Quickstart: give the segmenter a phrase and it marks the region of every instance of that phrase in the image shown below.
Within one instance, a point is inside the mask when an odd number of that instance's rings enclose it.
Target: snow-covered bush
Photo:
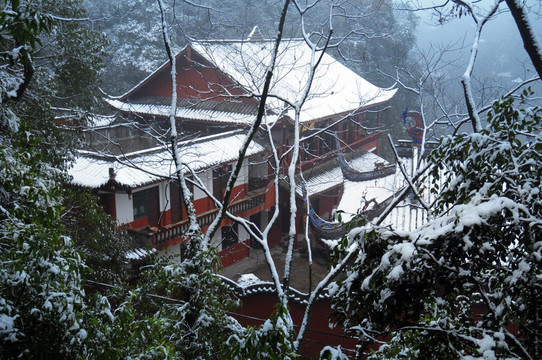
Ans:
[[[49,67],[57,53],[51,51],[55,36],[62,37],[61,29],[65,29],[68,24],[61,25],[50,12],[58,6],[63,14],[73,10],[78,17],[77,1],[65,1],[65,7],[57,2],[12,0],[4,3],[0,13],[0,166],[0,358],[80,358],[88,337],[87,324],[93,314],[85,303],[85,293],[83,289],[83,276],[87,269],[78,252],[74,249],[63,225],[64,208],[63,204],[64,184],[66,180],[66,164],[69,159],[71,141],[61,134],[55,123],[50,104],[58,98],[58,87],[68,88],[68,82],[77,82],[77,76],[72,72],[64,84],[52,75]],[[96,73],[100,61],[96,61],[85,70]],[[85,46],[85,41],[75,41],[72,47]],[[74,22],[69,22],[72,29],[78,27]],[[40,50],[44,52],[41,57],[35,55]],[[48,57],[51,62],[39,63]],[[64,50],[69,51],[69,46],[62,46]]]
[[[38,141],[29,135],[28,143],[24,143],[24,139],[11,139],[7,133],[0,136],[0,323],[0,358],[22,357],[40,353],[43,357],[75,353],[87,335],[81,324],[80,313],[83,308],[83,293],[80,276],[84,266],[78,254],[71,246],[70,239],[65,237],[59,219],[61,205],[57,196],[60,190],[56,181],[57,171],[46,164],[37,148]]]
[[[61,190],[59,186],[60,171],[46,162],[40,149],[41,141],[25,130],[25,126],[9,108],[2,106],[2,118],[0,138],[0,319],[0,357],[5,358],[30,355],[38,352],[44,354],[66,354],[75,351],[85,337],[85,331],[81,327],[79,312],[83,309],[83,291],[81,285],[81,275],[84,265],[76,251],[71,246],[70,239],[64,236],[60,221],[61,203],[59,197]],[[18,130],[12,132],[14,123]]]
[[[542,125],[542,108],[524,108],[523,100],[517,108],[512,98],[495,102],[487,116],[488,127],[480,132],[445,138],[439,148],[430,157],[436,165],[431,174],[435,179],[432,190],[439,194],[434,219],[410,233],[370,228],[360,231],[355,239],[343,239],[343,246],[353,241],[359,243],[359,254],[334,296],[334,307],[337,312],[337,319],[360,338],[360,352],[368,350],[362,346],[374,342],[377,335],[390,341],[372,356],[376,358],[437,358],[442,359],[464,357],[471,359],[512,358],[516,359],[539,358],[542,351],[542,208],[542,139],[539,132]]]
[[[171,345],[179,358],[205,359],[217,357],[225,348],[229,335],[237,331],[239,324],[226,313],[233,310],[237,303],[229,294],[227,289],[215,272],[219,260],[216,249],[212,248],[208,251],[202,251],[199,247],[197,241],[192,241],[189,246],[189,256],[180,262],[169,259],[160,259],[146,274],[145,284],[141,281],[142,291],[163,294],[166,298],[175,299],[171,301],[161,299],[149,298],[146,305],[149,316],[153,314],[168,323],[169,330],[166,336],[166,343]]]
[[[223,354],[224,358],[233,359],[261,359],[286,360],[298,358],[299,356],[295,349],[293,340],[294,336],[292,322],[289,313],[282,303],[278,303],[274,312],[261,326],[255,327],[244,327],[240,328],[233,334],[229,338],[227,342],[228,347],[228,351]]]

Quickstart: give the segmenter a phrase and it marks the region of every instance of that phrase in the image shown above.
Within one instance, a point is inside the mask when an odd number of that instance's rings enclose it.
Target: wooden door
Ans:
[[[158,186],[147,189],[147,198],[148,220],[149,226],[153,227],[154,226],[159,226],[160,212],[159,195],[159,191]]]

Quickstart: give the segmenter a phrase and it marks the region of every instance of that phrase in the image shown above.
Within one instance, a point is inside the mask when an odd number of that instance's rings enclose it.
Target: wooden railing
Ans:
[[[159,229],[151,235],[151,240],[154,247],[159,247],[171,240],[182,236],[187,232],[189,225],[188,218],[181,221],[164,227]],[[259,190],[237,201],[232,202],[228,207],[228,212],[234,215],[237,215],[255,208],[266,203],[265,202],[266,194],[272,186],[267,186],[267,187]],[[218,208],[197,215],[197,220],[199,225],[202,229],[210,225],[218,212]]]

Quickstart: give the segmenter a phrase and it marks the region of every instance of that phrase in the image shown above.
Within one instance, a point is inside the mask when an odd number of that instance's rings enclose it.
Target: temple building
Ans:
[[[302,39],[283,40],[279,49],[263,120],[257,135],[248,148],[228,209],[231,214],[247,219],[262,227],[268,224],[275,208],[280,207],[280,215],[269,236],[270,248],[278,245],[289,227],[288,183],[284,179],[291,155],[296,121],[299,125],[300,151],[296,174],[299,209],[304,208],[303,183],[311,201],[311,208],[320,218],[329,220],[342,201],[346,182],[351,181],[366,184],[366,191],[349,202],[371,211],[391,196],[393,189],[382,191],[375,182],[384,179],[389,187],[396,173],[394,166],[378,156],[380,135],[387,108],[396,91],[371,84],[326,53],[314,52]],[[176,169],[168,144],[172,93],[172,69],[168,61],[122,96],[105,99],[115,113],[112,117],[101,117],[85,130],[86,147],[78,151],[77,160],[70,171],[75,185],[92,189],[108,213],[146,245],[161,251],[182,252],[188,221],[186,212],[180,201],[179,186],[174,177]],[[258,113],[259,101],[274,42],[263,38],[256,28],[246,40],[203,41],[190,43],[176,55],[176,123],[179,135],[178,146],[185,176],[192,180],[191,190],[199,224],[204,232],[219,211],[213,199],[222,200],[227,179],[239,157],[239,150]],[[211,244],[219,249],[224,267],[249,255],[251,242],[250,232],[231,219],[225,219]],[[305,222],[305,212],[300,210],[297,220],[298,230]],[[275,201],[275,180],[279,179],[279,202]],[[282,159],[278,168],[273,160],[273,150]],[[312,81],[308,78],[315,63],[319,59]],[[349,180],[344,170],[349,168],[354,179]],[[310,82],[310,91],[305,99],[304,94]]]

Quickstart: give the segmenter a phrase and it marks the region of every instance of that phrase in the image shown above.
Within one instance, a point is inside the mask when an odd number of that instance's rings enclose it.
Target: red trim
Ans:
[[[128,223],[129,226],[136,229],[144,227],[148,225],[148,218],[149,217],[145,216]]]
[[[238,95],[241,102],[257,104],[257,100],[248,96],[249,92],[243,88],[227,74],[219,70],[217,66],[210,61],[204,56],[195,50],[189,45],[188,45],[176,55],[177,75],[177,84],[176,84],[178,96],[183,98],[212,99],[216,101],[223,101],[227,99],[231,99],[231,95]],[[118,99],[124,101],[135,95],[167,96],[171,97],[171,78],[169,73],[170,65],[169,61],[161,66],[141,82]],[[201,70],[195,71],[194,67],[199,64],[203,65]],[[227,94],[224,94],[224,86],[228,87]],[[226,95],[224,98],[220,94]]]
[[[275,204],[274,199],[274,190],[273,181],[266,186],[265,192],[265,198],[263,203],[248,210],[235,214],[240,217],[247,218],[252,215],[266,210],[270,210]],[[153,244],[158,250],[162,250],[172,246],[184,240],[182,239],[174,238],[168,241],[160,243],[159,245]],[[245,197],[249,195],[246,191],[248,184],[242,184],[243,189],[236,187],[243,191],[238,194],[245,194],[240,200],[244,200]],[[273,231],[273,235],[277,237],[277,245],[280,240],[280,227],[277,226],[278,232]],[[233,223],[233,221],[227,218],[219,225],[221,226],[228,225]],[[196,211],[202,216],[207,216],[214,208],[207,211]],[[203,232],[207,232],[208,226],[201,227]],[[232,206],[236,206],[240,203],[233,202]],[[168,216],[168,210],[164,216],[164,218]],[[199,199],[204,200],[209,198]],[[187,221],[185,219],[183,223]],[[271,247],[275,247],[272,244]],[[186,217],[182,218],[186,219]]]
[[[182,236],[180,236],[169,241],[165,244],[161,246],[154,246],[154,244],[152,244],[152,247],[155,248],[160,251],[163,250],[167,249],[178,244],[185,243],[189,242],[189,238]]]
[[[119,98],[119,100],[124,101],[138,91],[143,88],[163,71],[170,66],[170,62],[168,60],[146,78],[133,88]],[[184,54],[188,51],[189,46],[188,45],[177,54],[176,59],[177,60]]]
[[[355,349],[356,340],[345,336],[342,327],[329,328],[330,318],[332,314],[330,299],[318,299],[313,302],[312,312],[313,316],[310,316],[307,326],[307,331],[299,353],[304,357],[309,358],[318,358],[321,351],[325,345],[336,346],[340,345],[343,350],[348,349]],[[235,312],[241,315],[234,315],[241,325],[246,326],[255,326],[262,325],[264,321],[272,315],[276,307],[279,302],[276,294],[271,294],[267,292],[252,292],[252,294],[241,297],[241,305]],[[289,309],[293,322],[298,330],[301,323],[305,312],[306,305],[293,301],[289,301]]]
[[[104,208],[105,212],[109,214],[111,216],[116,219],[117,218],[116,207],[116,194],[114,193],[106,193],[102,194],[97,194],[98,199],[98,203]]]
[[[250,240],[246,240],[233,245],[232,245],[221,251],[219,253],[223,267],[227,267],[249,256],[250,252],[249,248],[249,244]]]

